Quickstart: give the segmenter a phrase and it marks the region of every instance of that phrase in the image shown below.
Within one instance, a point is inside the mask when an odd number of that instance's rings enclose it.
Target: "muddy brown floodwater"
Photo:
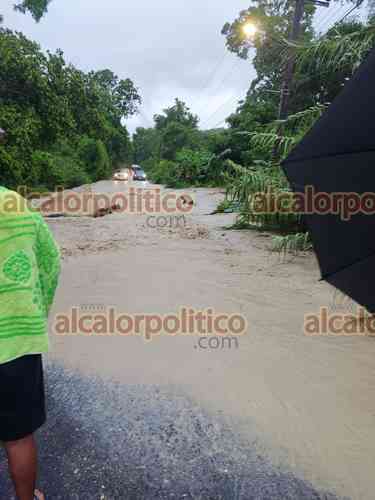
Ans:
[[[138,337],[113,337],[52,336],[52,358],[87,375],[96,375],[128,384],[174,385],[181,388],[205,410],[220,414],[244,440],[254,441],[254,432],[261,452],[276,465],[284,464],[317,487],[349,498],[373,500],[375,488],[374,462],[375,442],[375,339],[368,337],[306,337],[303,332],[303,314],[318,312],[321,306],[335,307],[334,291],[319,279],[318,269],[313,254],[306,254],[286,261],[269,251],[270,236],[259,232],[226,230],[235,217],[231,214],[209,215],[224,195],[215,189],[188,190],[196,198],[196,206],[183,223],[155,229],[145,215],[114,214],[98,219],[88,217],[52,219],[49,223],[61,246],[64,256],[63,273],[53,314],[86,304],[113,306],[126,313],[169,313],[178,311],[181,306],[244,314],[248,321],[248,333],[239,339],[238,349],[199,349],[196,337],[158,337],[148,344]],[[115,192],[129,187],[111,182],[100,182],[92,187],[98,192]]]

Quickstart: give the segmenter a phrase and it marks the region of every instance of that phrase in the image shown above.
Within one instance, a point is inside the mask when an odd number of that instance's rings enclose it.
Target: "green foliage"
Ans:
[[[375,19],[372,19],[367,26],[357,22],[344,23],[333,28],[323,37],[313,43],[306,45],[296,45],[299,53],[298,60],[298,67],[310,71],[316,71],[325,76],[334,74],[338,72],[344,72],[349,76],[353,73],[374,46],[375,42]]]
[[[144,168],[146,168],[144,162],[151,159],[159,157],[160,149],[160,135],[158,131],[154,128],[146,128],[138,127],[133,135],[134,160],[136,164],[143,164]]]
[[[228,133],[228,146],[231,150],[231,159],[237,163],[250,164],[253,160],[257,159],[257,153],[252,149],[248,139],[248,134],[253,132],[260,131],[271,122],[276,119],[277,107],[275,103],[271,100],[264,100],[253,96],[250,92],[246,99],[242,101],[236,111],[228,117],[227,121],[230,126]]]
[[[94,180],[106,179],[110,176],[111,172],[111,163],[106,148],[104,144],[100,139],[96,143],[96,151],[97,155],[95,163],[95,169]]]
[[[265,162],[257,165],[251,168],[246,168],[236,164],[229,160],[227,165],[231,168],[232,172],[227,189],[227,199],[232,202],[238,202],[240,207],[240,212],[236,224],[237,227],[247,228],[251,227],[260,229],[275,230],[283,232],[295,231],[299,229],[300,221],[299,216],[287,211],[267,210],[261,211],[255,203],[256,197],[255,195],[262,194],[269,200],[276,198],[278,194],[288,192],[289,190],[287,180],[279,167]],[[270,202],[267,206],[273,206]]]
[[[277,235],[273,237],[272,246],[271,250],[279,253],[285,256],[289,253],[296,255],[300,252],[305,252],[312,249],[312,245],[309,233],[299,233],[282,236]]]
[[[205,185],[212,184],[216,185],[224,183],[222,176],[224,165],[223,153],[226,153],[229,140],[228,133],[224,130],[199,131],[198,126],[198,118],[192,114],[186,104],[176,98],[174,105],[164,110],[162,114],[154,115],[155,127],[147,129],[143,128],[138,128],[133,136],[134,161],[143,166],[153,181],[172,186]]]
[[[83,164],[80,163],[78,159],[74,159],[71,155],[67,155],[62,152],[49,153],[44,151],[35,151],[32,156],[31,163],[33,171],[38,172],[38,177],[39,185],[44,186],[51,190],[53,190],[60,186],[62,187],[69,188],[90,182],[90,178],[84,169]],[[25,182],[26,185],[38,185],[34,182],[33,184]]]
[[[192,129],[196,129],[198,124],[198,117],[192,114],[186,104],[182,101],[177,98],[175,100],[175,104],[172,106],[163,110],[163,114],[154,116],[155,126],[157,130],[163,130],[171,123],[177,123],[187,128]]]
[[[190,149],[183,149],[177,153],[176,158],[178,167],[177,172],[178,180],[180,180],[188,185],[192,185],[209,181],[209,173],[208,169],[210,160],[212,156],[210,152],[202,150],[195,151]]]
[[[48,6],[51,0],[23,0],[22,2],[15,5],[14,8],[19,11],[23,13],[30,12],[33,18],[38,22],[48,10]]]
[[[66,63],[62,51],[44,54],[38,45],[21,34],[1,29],[0,34],[0,125],[7,133],[6,143],[0,146],[0,182],[14,188],[19,184],[40,185],[46,184],[50,187],[53,179],[65,185],[110,177],[113,167],[132,158],[132,147],[128,132],[122,123],[123,119],[135,113],[140,100],[137,90],[129,79],[121,80],[109,70],[85,73]],[[48,167],[46,175],[39,163]]]
[[[192,144],[193,140],[193,129],[186,126],[179,122],[170,122],[162,129],[161,134],[161,144],[160,153],[161,157],[170,160],[175,160],[178,152],[184,148],[188,147]]]
[[[229,126],[229,147],[231,151],[225,174],[227,193],[225,204],[239,204],[240,210],[236,223],[237,227],[267,229],[280,234],[273,241],[273,249],[282,253],[297,253],[311,248],[309,236],[300,216],[292,212],[292,193],[280,167],[280,162],[304,136],[326,109],[327,103],[333,100],[375,44],[375,18],[366,24],[351,20],[336,25],[320,38],[315,39],[311,21],[315,6],[304,4],[307,8],[302,23],[302,34],[298,44],[291,44],[287,39],[294,4],[285,0],[276,3],[272,0],[253,0],[250,8],[241,12],[235,21],[225,25],[222,32],[225,36],[228,49],[244,59],[248,58],[250,48],[255,48],[254,64],[257,74],[251,85],[245,100],[239,103],[237,110],[227,119]],[[279,96],[286,58],[291,52],[298,53],[289,105],[290,114],[287,120],[281,121],[277,120]],[[248,20],[258,25],[259,30],[252,40],[246,38],[242,28]],[[259,209],[258,194],[266,201],[264,210]],[[281,207],[277,202],[281,193],[283,201]]]
[[[251,147],[258,157],[263,156],[264,160],[253,160],[252,165],[247,168],[228,160],[229,172],[227,179],[227,198],[233,202],[238,202],[240,206],[240,212],[236,223],[237,227],[250,227],[275,231],[285,234],[290,233],[300,233],[304,230],[301,217],[288,209],[292,202],[292,195],[286,178],[277,160],[285,158],[294,145],[303,137],[324,110],[326,106],[318,105],[290,116],[282,122],[284,135],[279,137],[278,132],[281,122],[275,121],[263,128],[264,132],[245,133]],[[255,201],[259,194],[267,201],[266,208],[261,211]],[[280,208],[277,202],[278,196],[287,193],[291,193],[290,202],[286,199]],[[284,242],[288,250],[292,249],[292,245],[287,238]],[[293,237],[290,241],[294,241]]]
[[[159,149],[157,152],[158,158],[174,161],[178,152],[184,148],[197,147],[199,143],[199,134],[197,126],[198,122],[198,118],[192,114],[186,104],[178,99],[175,99],[175,104],[168,108],[164,109],[163,114],[154,116],[155,126],[155,130],[158,135],[158,140],[156,143]]]
[[[169,187],[178,187],[177,172],[177,164],[170,160],[161,160],[153,164],[153,168],[148,170],[149,175],[155,183],[164,184]]]
[[[247,59],[251,49],[255,48],[256,53],[253,62],[257,75],[251,85],[248,97],[256,96],[263,99],[272,101],[277,108],[278,95],[271,92],[280,89],[285,65],[288,54],[287,40],[294,12],[295,4],[287,0],[281,0],[277,2],[273,0],[252,0],[249,8],[240,12],[237,18],[232,22],[225,23],[221,33],[226,37],[227,48],[241,58]],[[316,7],[312,4],[306,3],[301,32],[302,39],[307,42],[313,37],[312,20]],[[248,21],[256,25],[260,28],[255,36],[249,39],[243,31],[243,27]],[[293,93],[290,104],[296,111],[294,100],[295,93]],[[295,86],[299,85],[300,75],[296,75]]]
[[[84,136],[79,140],[77,151],[77,156],[84,166],[85,170],[93,181],[95,181],[108,178],[112,172],[110,159],[106,148],[104,144],[101,140],[97,140]]]
[[[215,211],[215,213],[224,213],[229,210],[232,206],[232,203],[227,197],[219,203]]]

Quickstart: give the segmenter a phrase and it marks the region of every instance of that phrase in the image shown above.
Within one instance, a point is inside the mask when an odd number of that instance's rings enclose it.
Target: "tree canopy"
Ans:
[[[38,23],[40,20],[48,10],[48,6],[52,0],[23,0],[22,2],[15,4],[14,8],[19,11],[23,13],[29,12]]]
[[[130,138],[122,121],[135,113],[141,100],[138,91],[130,79],[121,80],[109,70],[86,73],[65,62],[62,51],[43,53],[38,45],[19,33],[1,29],[0,38],[0,124],[7,134],[6,144],[0,148],[0,182],[10,185],[24,183],[52,186],[54,177],[57,184],[72,184],[79,176],[84,180],[110,175],[112,166],[132,158]]]

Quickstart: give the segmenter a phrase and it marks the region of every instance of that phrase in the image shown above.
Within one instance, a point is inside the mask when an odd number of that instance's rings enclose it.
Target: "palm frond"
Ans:
[[[328,106],[323,104],[317,104],[304,110],[288,116],[287,120],[278,120],[273,123],[278,124],[284,124],[287,126],[291,125],[295,127],[297,126],[302,129],[303,133],[309,129],[324,112]]]
[[[281,157],[285,157],[292,148],[296,142],[295,137],[291,136],[283,135],[284,136],[279,135],[273,126],[273,130],[269,132],[256,132],[251,134],[251,138],[250,142],[251,146],[260,150],[260,151],[272,153],[272,151],[278,152]]]
[[[323,73],[331,71],[339,71],[350,66],[354,72],[375,44],[375,25],[371,24],[362,29],[342,36],[338,31],[336,35],[324,36],[310,46],[297,46],[297,65],[301,67],[303,66],[312,70],[317,70]]]

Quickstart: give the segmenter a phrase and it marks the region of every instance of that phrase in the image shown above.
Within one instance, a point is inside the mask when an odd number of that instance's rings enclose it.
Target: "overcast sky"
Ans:
[[[139,89],[143,100],[141,114],[127,121],[128,129],[132,132],[136,126],[152,126],[152,116],[173,103],[175,96],[185,100],[190,108],[200,116],[202,129],[220,125],[236,106],[237,101],[244,97],[251,81],[254,77],[254,71],[249,61],[243,61],[225,49],[225,38],[220,32],[225,22],[233,20],[240,10],[247,8],[250,2],[246,0],[132,0],[53,0],[46,17],[37,25],[30,16],[14,12],[12,7],[16,0],[2,0],[1,12],[4,16],[4,26],[21,31],[27,36],[39,42],[43,49],[62,49],[67,60],[83,70],[110,68],[122,78],[130,77]]]
[[[127,121],[127,126],[132,133],[137,126],[152,126],[152,116],[173,103],[175,96],[185,100],[192,111],[199,115],[201,128],[222,126],[225,119],[236,107],[237,102],[244,97],[255,74],[250,61],[243,61],[225,49],[225,38],[220,32],[225,22],[234,20],[238,13],[249,6],[249,0],[84,0],[52,0],[47,16],[37,25],[30,16],[14,12],[12,7],[16,0],[2,0],[1,12],[4,16],[4,26],[21,31],[30,38],[37,41],[43,49],[55,50],[61,47],[67,60],[85,71],[109,68],[122,78],[130,77],[139,89],[143,100],[140,114]],[[317,25],[323,29],[334,22],[341,15],[336,2],[332,9],[322,9],[317,15]],[[342,13],[349,7],[345,4]]]

